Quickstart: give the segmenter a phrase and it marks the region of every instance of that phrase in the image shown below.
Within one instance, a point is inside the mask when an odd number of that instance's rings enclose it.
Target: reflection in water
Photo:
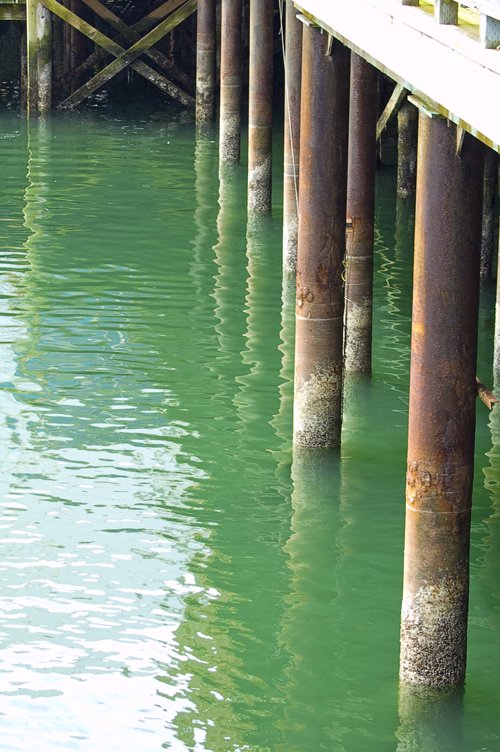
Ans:
[[[400,405],[400,411],[406,415],[408,402],[407,386],[409,365],[410,326],[411,316],[411,295],[408,289],[408,270],[411,266],[413,242],[413,228],[410,216],[402,210],[403,202],[399,203],[398,224],[394,226],[394,212],[393,201],[381,191],[387,181],[389,190],[393,190],[391,177],[382,172],[378,178],[380,185],[376,221],[375,243],[376,263],[376,273],[382,283],[375,284],[375,298],[374,303],[378,310],[378,314],[374,336],[376,344],[374,359],[376,370],[384,376],[394,393],[393,397]]]
[[[290,473],[292,449],[290,439],[293,429],[294,370],[295,328],[295,279],[292,279],[288,273],[284,273],[282,281],[281,314],[281,324],[279,349],[281,353],[281,365],[279,373],[279,407],[271,422],[277,437],[281,441],[280,446],[275,455],[277,468],[276,473],[279,488],[283,488],[288,498],[291,492],[291,482]]]
[[[330,450],[294,447],[292,471],[293,480],[291,534],[284,547],[290,571],[290,592],[287,598],[280,639],[281,649],[290,657],[284,678],[285,704],[281,725],[282,739],[277,749],[297,752],[304,749],[327,749],[344,750],[343,739],[345,731],[342,724],[323,724],[322,714],[332,719],[338,716],[338,695],[348,693],[349,676],[339,675],[338,660],[342,647],[334,640],[339,631],[336,626],[337,610],[343,606],[336,577],[339,558],[342,554],[338,541],[339,531],[342,524],[339,513],[340,466],[338,454]],[[317,681],[317,675],[322,675],[321,685]]]
[[[137,208],[154,213],[159,205],[142,193],[129,168],[129,185],[120,182],[127,159],[120,131],[116,139],[108,132],[75,155],[58,146],[64,123],[48,120],[30,127],[28,176],[23,213],[28,236],[24,243],[25,261],[9,307],[24,331],[11,350],[15,365],[9,375],[10,406],[5,414],[12,433],[9,444],[16,449],[1,473],[10,491],[4,496],[2,578],[2,633],[8,644],[2,654],[4,698],[3,748],[18,749],[20,722],[27,712],[39,720],[23,734],[24,748],[51,749],[66,742],[76,749],[100,746],[103,728],[113,726],[116,746],[145,748],[144,727],[169,739],[168,723],[185,704],[183,681],[172,682],[167,703],[156,691],[157,666],[178,664],[175,634],[191,592],[199,592],[186,568],[191,556],[203,549],[186,507],[185,493],[205,475],[183,452],[180,441],[192,432],[189,423],[172,415],[177,399],[167,379],[164,358],[172,356],[171,342],[164,347],[163,304],[175,288],[159,269],[150,275],[149,239],[126,250],[120,242],[120,219]],[[18,262],[15,252],[2,256],[3,269]],[[92,204],[84,201],[89,190],[93,195]]]
[[[406,351],[409,343],[409,254],[393,250],[394,204],[383,178],[379,204],[374,379],[347,385],[342,455],[296,455],[290,479],[294,291],[281,291],[281,227],[274,219],[247,228],[244,169],[222,176],[218,203],[217,156],[207,132],[195,143],[190,125],[164,124],[165,114],[126,116],[95,111],[50,117],[44,129],[31,129],[28,181],[25,130],[0,118],[0,129],[17,136],[1,140],[0,305],[1,556],[0,653],[3,752],[70,750],[94,752],[110,745],[126,752],[258,750],[380,752],[396,748],[398,646],[404,506]],[[478,483],[473,548],[477,564],[471,617],[470,670],[465,699],[466,750],[498,750],[498,678],[493,658],[500,636],[497,579],[497,515],[487,520],[487,499]],[[496,486],[491,482],[492,509],[496,510]],[[498,473],[491,454],[491,481]]]
[[[397,752],[466,752],[463,729],[463,688],[452,690],[439,690],[423,687],[413,687],[401,685],[399,696],[399,710],[400,724],[396,735],[398,740]]]

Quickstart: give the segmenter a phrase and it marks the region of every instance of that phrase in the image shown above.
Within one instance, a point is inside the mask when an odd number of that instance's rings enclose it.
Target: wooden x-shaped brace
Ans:
[[[151,13],[148,20],[141,28],[147,28],[156,21],[160,13],[164,14],[174,8],[178,8],[141,38],[139,30],[140,22],[133,27],[129,27],[116,16],[98,0],[83,0],[87,5],[116,28],[124,40],[133,42],[132,46],[127,50],[75,14],[56,0],[39,0],[46,8],[117,58],[62,102],[58,107],[67,108],[74,107],[107,82],[115,75],[128,66],[159,87],[162,91],[174,96],[188,106],[193,106],[194,99],[181,90],[148,65],[136,59],[142,54],[146,54],[157,63],[164,64],[164,56],[151,48],[169,32],[187,18],[196,10],[198,0],[170,0]]]

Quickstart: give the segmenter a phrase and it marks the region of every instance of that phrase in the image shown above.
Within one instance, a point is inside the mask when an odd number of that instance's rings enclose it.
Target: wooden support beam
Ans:
[[[28,115],[33,115],[38,113],[38,50],[37,27],[37,0],[27,0],[26,9],[26,31],[27,77],[27,111]]]
[[[115,61],[81,87],[59,105],[59,107],[72,107],[77,105],[121,70],[128,65],[157,86],[166,93],[173,96],[187,106],[194,107],[194,99],[147,65],[135,59],[144,51],[142,48],[154,43],[191,14],[196,6],[196,0],[190,0],[182,7],[162,22],[155,29],[134,45],[130,50],[126,50],[55,0],[42,0],[45,6],[71,26],[85,35],[108,52],[116,57]]]
[[[74,107],[102,86],[123,69],[131,64],[142,54],[188,17],[196,10],[197,0],[189,0],[173,14],[163,21],[130,48],[122,53],[113,61],[63,102],[60,107]],[[58,4],[53,0],[44,0],[44,3]]]
[[[447,25],[456,25],[458,22],[458,3],[454,0],[435,0],[434,11],[434,16],[437,23]]]
[[[52,50],[52,17],[48,10],[39,2],[37,6],[37,42],[38,46],[37,57],[38,91],[38,107],[41,114],[48,112],[52,106],[52,63],[53,59]]]
[[[26,21],[26,6],[13,3],[7,4],[0,4],[0,21]]]
[[[493,406],[498,402],[498,398],[486,386],[476,375],[476,389],[477,395],[481,400],[487,406],[489,410],[492,410]]]
[[[480,37],[483,47],[490,49],[497,49],[500,45],[500,20],[482,13],[480,16]]]
[[[185,0],[168,0],[130,27],[129,30],[138,34],[148,30],[154,26],[158,21],[163,19],[169,13],[173,13]],[[74,76],[80,77],[93,70],[107,59],[106,49],[98,49],[91,54],[75,71],[69,71],[66,75],[62,85],[68,85]],[[178,81],[182,86],[189,87],[190,81],[176,66],[167,59],[164,59],[164,67],[168,73],[175,76]],[[120,45],[126,41],[121,34],[113,41]]]
[[[397,113],[408,92],[406,88],[401,84],[397,84],[384,110],[377,123],[376,136],[377,141],[379,140],[384,130],[390,121]]]
[[[93,12],[105,21],[120,34],[120,40],[133,44],[141,39],[141,34],[132,27],[130,27],[99,0],[82,0]],[[146,51],[145,55],[162,68],[167,68],[169,63],[167,57],[157,50],[153,48]]]

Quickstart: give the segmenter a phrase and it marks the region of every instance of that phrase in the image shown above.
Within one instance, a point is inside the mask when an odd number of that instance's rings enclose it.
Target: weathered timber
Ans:
[[[0,4],[0,21],[26,21],[26,6],[13,3],[7,4]]]
[[[51,109],[52,103],[52,17],[48,10],[40,3],[37,4],[37,63],[38,85],[38,109],[41,114],[47,113]]]
[[[33,115],[38,113],[38,45],[37,22],[37,10],[38,0],[27,0],[26,7],[26,33],[27,67],[27,111],[28,115]]]
[[[126,29],[137,35],[135,41],[141,37],[141,33],[148,30],[167,15],[177,9],[185,0],[169,0]],[[109,58],[105,49],[97,49],[75,70],[66,71],[62,85],[67,86],[76,77],[78,78],[89,72],[94,72],[97,67]],[[188,90],[191,84],[189,78],[173,63],[161,53],[156,50],[152,49],[145,52],[146,56],[151,53],[152,59],[170,75],[181,86]],[[132,41],[128,34],[126,39],[121,35],[112,41],[120,45],[127,41]]]
[[[468,605],[470,522],[474,451],[477,340],[481,219],[482,145],[467,133],[460,156],[456,155],[456,127],[443,118],[429,116],[421,110],[419,124],[410,388],[403,600],[402,604],[400,678],[406,684],[440,687],[460,686],[465,678]]]
[[[400,84],[396,84],[392,94],[377,123],[376,132],[376,139],[379,140],[384,130],[392,119],[397,113],[408,92],[406,88]]]
[[[458,22],[458,2],[455,0],[435,0],[434,5],[434,16],[437,23],[445,25],[456,25]]]
[[[128,65],[168,94],[175,90],[175,96],[188,106],[194,106],[194,99],[188,95],[151,68],[137,59],[149,46],[154,44],[194,12],[196,5],[196,0],[190,0],[181,8],[135,44],[128,50],[124,50],[121,46],[64,7],[56,0],[43,0],[45,6],[54,13],[107,51],[116,56],[115,60],[102,71],[81,87],[59,105],[59,107],[74,107]]]
[[[107,7],[97,0],[82,0],[85,4],[114,29],[119,32],[120,36],[115,42],[119,43],[123,42],[134,43],[141,39],[141,34],[134,27],[130,27]],[[161,68],[167,70],[169,67],[169,61],[167,57],[158,50],[152,48],[145,51],[145,56],[149,58]],[[177,99],[177,93],[175,85],[173,83],[171,96]],[[156,20],[156,18],[151,18],[151,26]],[[181,4],[177,1],[176,6]],[[185,95],[190,98],[189,94]],[[171,9],[174,9],[172,5]]]
[[[273,87],[273,0],[250,0],[250,47],[248,141],[248,198],[247,207],[250,215],[270,213],[272,204],[272,109]]]
[[[298,210],[299,163],[300,151],[300,97],[302,54],[302,24],[297,18],[297,14],[292,0],[287,0],[286,5],[285,38],[285,91],[284,114],[284,166],[283,189],[283,268],[286,273],[294,274],[296,270],[297,258]]]
[[[490,410],[493,408],[494,404],[498,402],[498,399],[486,385],[476,376],[476,389],[477,395],[481,400],[488,408]]]

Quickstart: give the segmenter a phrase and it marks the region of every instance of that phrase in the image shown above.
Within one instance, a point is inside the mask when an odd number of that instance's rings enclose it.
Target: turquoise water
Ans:
[[[398,635],[401,592],[411,296],[411,214],[395,201],[394,171],[385,167],[378,175],[374,379],[347,385],[343,445],[340,457],[324,452],[292,454],[293,302],[281,279],[280,135],[276,142],[274,215],[257,226],[247,229],[244,167],[218,182],[215,134],[196,139],[192,124],[160,112],[119,114],[97,110],[52,118],[30,128],[13,113],[1,115],[0,320],[1,555],[0,560],[0,749],[4,752],[192,750],[196,751],[473,752],[500,750],[500,683],[497,667],[500,643],[500,423],[479,404],[473,529],[469,669],[464,696],[431,698],[398,696]],[[492,289],[484,291],[479,376],[491,381]]]

